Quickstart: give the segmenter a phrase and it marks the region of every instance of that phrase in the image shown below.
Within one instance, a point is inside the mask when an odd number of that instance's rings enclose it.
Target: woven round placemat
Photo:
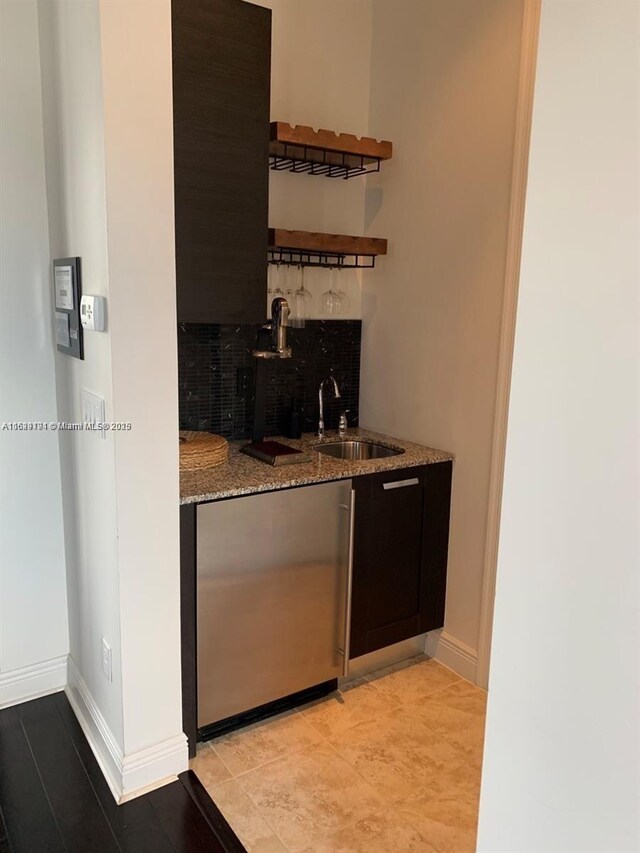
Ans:
[[[180,444],[179,448],[180,458],[180,466],[182,470],[199,470],[216,466],[226,462],[228,457],[228,441],[222,437],[205,431],[179,430]]]

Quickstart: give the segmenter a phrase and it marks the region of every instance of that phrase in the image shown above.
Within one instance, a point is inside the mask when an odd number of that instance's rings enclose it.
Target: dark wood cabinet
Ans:
[[[356,478],[353,483],[356,495],[353,568],[350,657],[354,658],[442,626],[444,621],[452,468],[451,461]]]
[[[253,323],[265,320],[268,225],[268,180],[271,26],[271,10],[240,0],[172,0],[172,26],[176,267],[178,322]]]

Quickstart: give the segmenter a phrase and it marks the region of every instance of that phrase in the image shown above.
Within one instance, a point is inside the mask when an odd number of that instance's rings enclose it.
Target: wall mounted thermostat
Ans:
[[[87,330],[101,331],[105,331],[105,307],[106,301],[104,297],[98,296],[82,295],[80,305],[80,316],[82,327]]]

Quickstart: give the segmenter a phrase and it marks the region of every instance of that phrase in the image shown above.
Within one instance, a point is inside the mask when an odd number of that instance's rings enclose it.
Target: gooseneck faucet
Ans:
[[[325,434],[324,417],[323,389],[326,382],[332,382],[334,390],[334,398],[339,399],[341,396],[338,385],[334,377],[331,376],[321,381],[319,388],[319,413],[318,438],[323,438]]]

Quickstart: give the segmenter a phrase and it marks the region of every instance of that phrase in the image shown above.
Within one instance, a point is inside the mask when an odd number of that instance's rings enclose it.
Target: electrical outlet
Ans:
[[[105,399],[83,388],[81,391],[81,418],[83,424],[90,424],[95,426],[98,424],[104,424],[106,419],[106,406]],[[105,429],[95,430],[100,434],[103,439],[107,437]]]
[[[104,638],[102,638],[102,667],[103,673],[109,682],[112,682],[112,649]]]

